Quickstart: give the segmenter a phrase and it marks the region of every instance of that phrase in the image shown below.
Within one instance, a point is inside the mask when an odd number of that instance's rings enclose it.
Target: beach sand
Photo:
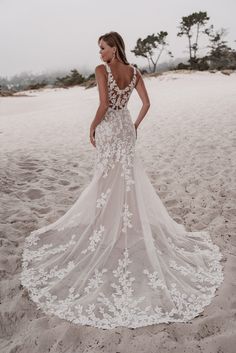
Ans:
[[[89,128],[98,107],[98,87],[85,90],[82,86],[65,89],[48,89],[26,92],[28,96],[16,97],[5,97],[0,99],[0,195],[1,199],[0,220],[0,276],[1,280],[0,297],[0,353],[59,353],[63,352],[116,353],[171,353],[235,353],[236,345],[236,264],[235,260],[236,198],[235,168],[236,160],[236,72],[228,76],[219,73],[200,72],[188,73],[177,73],[169,72],[157,77],[144,78],[152,106],[138,129],[136,150],[153,185],[172,217],[191,231],[208,229],[213,240],[222,250],[225,279],[213,300],[198,317],[186,323],[159,324],[136,329],[118,328],[106,330],[72,324],[56,317],[43,314],[29,298],[27,291],[20,286],[21,257],[24,240],[29,233],[58,219],[71,207],[92,178],[95,155],[95,150],[89,140]],[[134,122],[142,105],[135,90],[128,105]]]

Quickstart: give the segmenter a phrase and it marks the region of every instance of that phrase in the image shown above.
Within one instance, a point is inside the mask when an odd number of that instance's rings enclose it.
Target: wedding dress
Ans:
[[[125,89],[120,89],[112,74],[109,64],[105,64],[108,76],[109,107],[104,118],[95,130],[96,152],[93,177],[89,185],[84,189],[75,203],[64,215],[55,222],[32,232],[26,237],[22,258],[21,282],[38,308],[48,315],[52,314],[76,324],[89,325],[105,329],[111,329],[118,326],[133,328],[159,323],[178,322],[186,322],[199,315],[211,301],[223,280],[223,267],[221,263],[222,255],[218,246],[213,243],[207,231],[187,232],[183,225],[177,223],[170,216],[151,183],[135,150],[136,133],[127,104],[136,82],[137,72],[134,65],[132,81]]]

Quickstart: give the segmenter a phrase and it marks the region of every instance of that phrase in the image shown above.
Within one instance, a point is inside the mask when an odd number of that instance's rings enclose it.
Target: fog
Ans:
[[[143,38],[149,34],[156,33],[162,30],[168,32],[167,42],[175,58],[188,56],[186,37],[176,37],[182,16],[187,16],[193,12],[206,11],[210,18],[208,25],[213,24],[215,29],[226,28],[229,32],[225,38],[230,46],[235,48],[236,28],[235,14],[236,10],[236,2],[232,0],[221,1],[217,0],[179,0],[175,2],[170,0],[160,1],[155,0],[141,1],[127,1],[121,0],[113,2],[107,0],[93,1],[83,0],[0,0],[0,28],[1,32],[0,45],[0,76],[11,76],[25,71],[39,73],[49,70],[68,69],[76,68],[82,71],[94,71],[95,66],[101,62],[97,40],[100,35],[112,30],[120,33],[125,41],[127,57],[129,61],[138,65],[146,65],[145,59],[137,58],[130,51],[135,45],[138,38]],[[205,46],[204,35],[200,36],[199,44],[203,46],[200,52],[206,50]],[[165,54],[161,58],[160,62],[168,61],[169,57]]]

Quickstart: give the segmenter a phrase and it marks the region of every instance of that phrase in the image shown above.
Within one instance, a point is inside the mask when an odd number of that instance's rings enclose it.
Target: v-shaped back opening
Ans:
[[[115,78],[114,77],[114,76],[110,67],[106,62],[105,65],[107,67],[108,73],[109,71],[111,75],[113,80],[114,81],[116,85],[120,92],[121,91],[125,91],[132,83],[134,79],[135,75],[135,67],[133,65],[129,65],[132,67],[133,71],[132,77],[131,80],[127,86],[123,88],[120,88]]]

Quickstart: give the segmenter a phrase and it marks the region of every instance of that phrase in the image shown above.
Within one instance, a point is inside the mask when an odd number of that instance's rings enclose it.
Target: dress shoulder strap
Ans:
[[[133,65],[131,65],[134,71],[133,72],[133,78],[131,82],[132,84],[133,82],[134,87],[135,87],[137,80],[137,70],[135,66]]]
[[[105,61],[104,65],[106,69],[106,70],[108,73],[112,71],[111,70],[107,63]]]

